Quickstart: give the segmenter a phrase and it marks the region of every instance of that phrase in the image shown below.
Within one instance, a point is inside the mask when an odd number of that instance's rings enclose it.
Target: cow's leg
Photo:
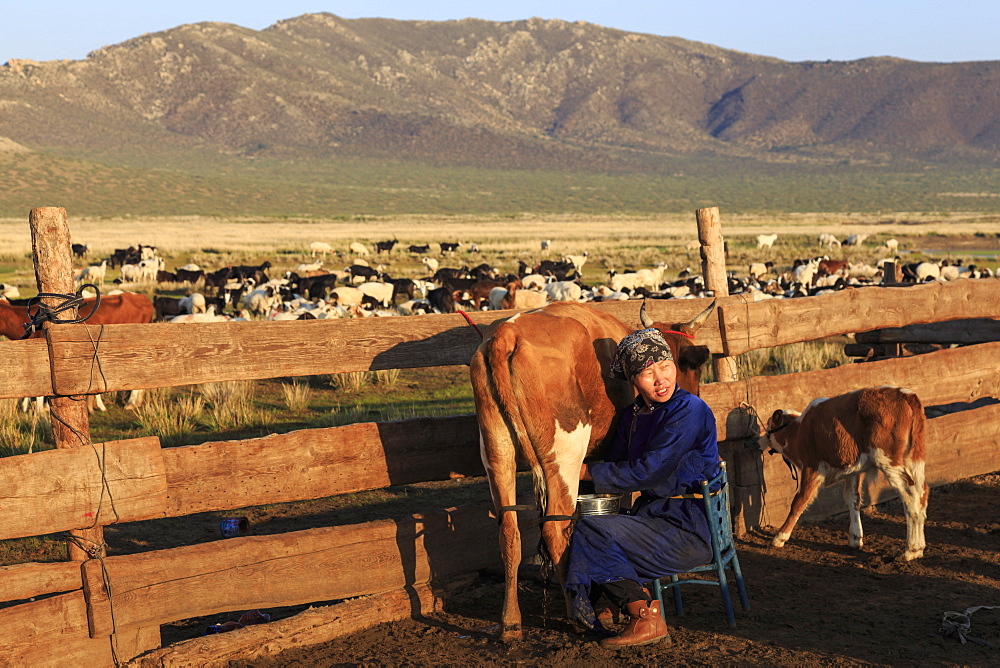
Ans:
[[[907,525],[907,548],[901,556],[902,561],[909,561],[922,557],[926,545],[924,533],[924,528],[929,489],[925,482],[925,463],[922,461],[910,462],[906,468],[894,466],[886,466],[883,471],[889,483],[898,493],[902,501]]]
[[[521,535],[519,530],[517,512],[511,508],[516,504],[516,450],[505,428],[500,427],[485,434],[480,430],[480,449],[499,523],[499,544],[501,559],[504,567],[505,583],[500,639],[505,642],[522,639],[521,615],[517,595],[518,572],[522,551]],[[504,425],[495,405],[485,404],[478,407],[480,421]]]
[[[861,494],[862,474],[858,473],[846,478],[844,484],[843,497],[847,506],[850,518],[849,539],[849,547],[859,549],[863,546],[863,530],[861,520]]]
[[[792,500],[787,518],[772,541],[773,547],[783,547],[802,514],[813,501],[824,478],[816,470],[804,469],[800,471],[800,481],[799,488]]]
[[[545,515],[570,517],[574,514],[579,488],[579,475],[589,442],[592,429],[591,424],[579,424],[572,432],[566,432],[556,426],[552,452],[554,456],[543,463],[546,492]],[[568,549],[572,531],[572,521],[560,519],[543,521],[541,533],[553,565],[559,584],[563,585],[567,566]],[[567,596],[567,616],[572,617],[569,598]]]
[[[93,395],[88,395],[87,401],[89,413],[97,410],[104,412],[107,410],[101,394],[97,394]]]

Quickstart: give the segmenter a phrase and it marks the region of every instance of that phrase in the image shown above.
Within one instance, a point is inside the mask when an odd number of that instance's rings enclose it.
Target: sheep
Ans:
[[[749,275],[756,280],[758,280],[765,275],[770,272],[774,265],[772,262],[764,262],[766,263],[754,262],[749,267]]]
[[[362,283],[357,286],[362,293],[387,308],[391,307],[393,303],[394,286],[390,283],[386,283],[371,281]]]
[[[320,270],[323,264],[323,260],[318,260],[311,263],[301,263],[294,269],[294,273],[301,275]]]
[[[184,297],[180,298],[179,306],[182,311],[187,314],[204,313],[207,311],[205,297],[200,293],[194,292]]]
[[[843,243],[844,246],[860,246],[871,235],[868,233],[861,233],[848,236]]]
[[[548,282],[546,278],[539,274],[529,274],[520,278],[523,288],[539,290],[543,289]]]
[[[831,250],[835,246],[839,248],[841,246],[841,242],[833,235],[828,233],[824,233],[819,236],[819,244]]]
[[[313,257],[320,253],[324,257],[333,250],[331,245],[325,242],[315,241],[309,244],[310,250]]]
[[[421,257],[421,262],[425,265],[432,274],[437,271],[439,267],[439,263],[436,259],[429,257]]]
[[[550,301],[562,301],[577,302],[581,301],[582,295],[582,289],[580,285],[571,281],[557,281],[545,285],[544,290]]]
[[[369,256],[370,254],[366,246],[359,242],[352,242],[349,247],[350,252],[360,256]]]
[[[897,239],[893,238],[886,240],[884,244],[888,251],[892,253],[897,253],[899,243]]]

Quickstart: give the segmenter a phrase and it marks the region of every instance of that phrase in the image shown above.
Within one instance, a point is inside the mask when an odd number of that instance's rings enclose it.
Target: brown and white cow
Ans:
[[[609,369],[617,343],[632,330],[614,317],[586,304],[560,302],[519,314],[491,326],[469,365],[480,430],[481,452],[500,526],[499,540],[506,581],[501,637],[504,641],[521,639],[521,616],[517,599],[517,573],[521,555],[521,538],[516,516],[515,483],[518,457],[523,457],[531,467],[537,506],[542,516],[541,532],[545,549],[561,583],[565,569],[564,556],[569,542],[579,483],[579,473],[584,457],[601,451],[619,410],[631,402],[635,394],[630,383],[610,378]],[[694,345],[693,336],[714,307],[714,303],[692,321],[668,327],[665,336],[678,363],[678,385],[697,394],[700,368],[710,355],[707,347]],[[640,314],[645,326],[650,326],[644,308]]]
[[[760,440],[761,447],[779,453],[800,472],[799,484],[787,518],[772,542],[775,547],[782,547],[787,541],[799,518],[815,497],[821,484],[829,485],[845,479],[844,498],[850,513],[849,547],[860,548],[864,544],[860,513],[862,479],[865,473],[876,469],[881,471],[902,500],[907,524],[907,547],[901,558],[906,561],[920,558],[925,548],[924,527],[929,490],[925,482],[925,418],[920,399],[910,390],[891,386],[862,388],[836,397],[814,399],[802,414],[792,411],[776,410],[768,421],[765,434]]]

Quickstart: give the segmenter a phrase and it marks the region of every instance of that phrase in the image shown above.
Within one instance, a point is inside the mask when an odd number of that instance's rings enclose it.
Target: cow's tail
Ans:
[[[510,370],[513,355],[516,351],[516,335],[509,326],[501,325],[493,335],[489,349],[488,366],[492,377],[499,410],[511,429],[515,447],[529,460],[534,459],[526,426],[515,394],[513,381]]]

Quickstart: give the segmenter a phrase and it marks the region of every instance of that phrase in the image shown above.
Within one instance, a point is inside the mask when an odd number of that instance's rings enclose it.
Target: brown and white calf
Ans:
[[[768,421],[765,435],[760,440],[761,447],[781,454],[799,473],[799,487],[792,501],[788,516],[771,543],[781,548],[788,540],[800,516],[814,499],[821,484],[829,485],[845,479],[844,496],[850,515],[849,545],[855,549],[863,546],[863,533],[860,514],[862,477],[865,473],[874,469],[880,470],[902,499],[907,526],[907,547],[901,558],[905,561],[921,558],[925,548],[924,527],[929,490],[925,482],[925,418],[922,405],[916,394],[904,388],[884,386],[865,388],[830,398],[814,399],[803,413],[781,410],[775,411]]]
[[[561,583],[566,566],[565,557],[571,533],[583,458],[601,450],[617,418],[617,411],[630,403],[635,394],[629,382],[610,378],[609,370],[618,342],[632,330],[613,316],[581,303],[557,302],[540,309],[517,314],[491,326],[469,365],[480,431],[482,457],[500,525],[499,540],[506,582],[501,639],[507,641],[522,638],[521,617],[517,597],[517,573],[521,555],[521,537],[516,515],[515,482],[518,459],[527,461],[532,470],[536,502],[542,516],[541,532],[545,550]],[[665,329],[664,334],[678,366],[677,385],[698,394],[700,368],[710,356],[707,347],[693,343],[695,332],[706,320],[715,306],[714,302],[691,321],[667,327],[651,322],[642,308],[639,316],[644,325]]]

